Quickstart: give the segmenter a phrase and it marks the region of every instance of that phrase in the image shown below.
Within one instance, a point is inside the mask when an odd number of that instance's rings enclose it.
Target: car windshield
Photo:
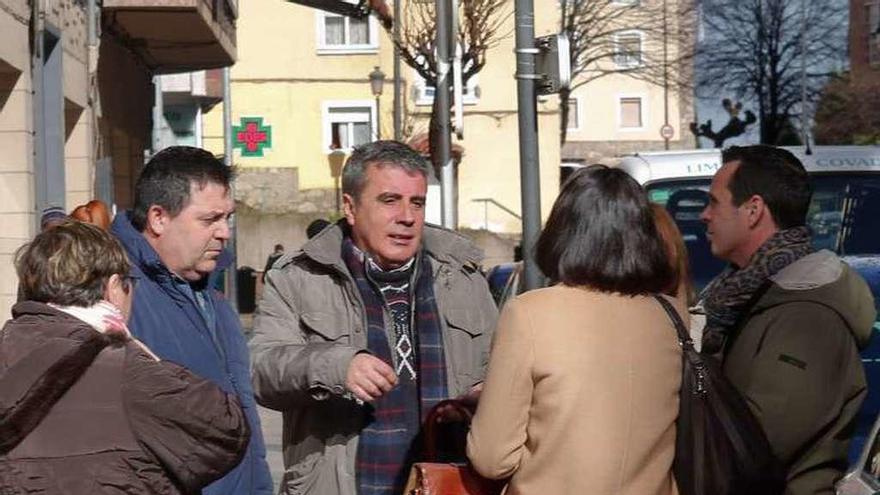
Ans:
[[[829,249],[841,255],[872,255],[880,253],[880,229],[872,228],[871,222],[880,212],[880,174],[868,173],[851,173],[847,174],[816,174],[812,176],[814,191],[807,219],[813,235],[813,246],[818,249]],[[666,206],[681,230],[686,243],[697,290],[702,289],[708,281],[723,269],[724,263],[712,256],[705,234],[705,228],[699,218],[701,212],[708,202],[709,179],[687,180],[682,179],[652,183],[646,187],[651,200]]]

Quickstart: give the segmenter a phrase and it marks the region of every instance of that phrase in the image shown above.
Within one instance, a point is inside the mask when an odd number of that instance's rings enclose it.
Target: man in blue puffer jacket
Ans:
[[[136,184],[134,209],[116,215],[111,229],[124,246],[132,264],[132,275],[137,282],[129,325],[132,332],[162,358],[183,365],[195,373],[214,382],[225,391],[238,396],[250,423],[251,437],[247,452],[241,463],[224,477],[204,489],[204,495],[272,494],[273,489],[249,373],[248,351],[237,314],[220,294],[211,287],[212,275],[225,267],[224,244],[231,236],[228,221],[235,205],[230,195],[231,170],[204,149],[177,146],[158,152],[146,165]]]

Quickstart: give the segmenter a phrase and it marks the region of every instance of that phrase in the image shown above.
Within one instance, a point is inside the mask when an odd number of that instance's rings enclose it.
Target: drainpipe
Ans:
[[[88,111],[90,116],[91,140],[89,163],[92,176],[92,188],[94,197],[99,198],[98,163],[101,139],[98,122],[97,107],[99,99],[96,74],[97,74],[99,52],[98,43],[98,26],[100,11],[97,5],[97,0],[87,0],[87,57]],[[114,205],[108,201],[108,205],[112,208]],[[110,198],[104,197],[98,199],[107,200]]]
[[[225,66],[222,70],[223,94],[223,115],[224,137],[224,164],[229,167],[233,167],[233,146],[232,129],[230,68]],[[236,221],[234,216],[229,220],[230,238],[226,244],[226,248],[232,256],[232,263],[226,274],[226,296],[235,311],[238,311],[237,261],[236,238]],[[234,182],[231,182],[229,194],[235,200],[235,189]]]
[[[402,136],[402,108],[401,85],[401,59],[399,50],[393,45],[394,52],[393,65],[393,81],[394,93],[393,106],[394,104],[393,115],[394,139],[401,142]],[[400,8],[401,0],[394,0],[394,16],[393,35],[395,41],[400,39],[400,27],[402,22]]]
[[[33,141],[33,162],[34,178],[33,201],[35,209],[36,232],[39,233],[39,219],[41,209],[47,206],[45,197],[46,181],[42,164],[45,160],[45,153],[42,149],[40,127],[44,125],[43,92],[42,82],[43,62],[45,56],[44,37],[45,26],[44,7],[44,0],[31,0],[32,46],[31,57],[33,97],[32,97],[34,118],[32,131]]]
[[[152,115],[152,150],[153,156],[163,148],[162,131],[162,122],[164,118],[163,113],[164,105],[161,78],[161,75],[154,75],[152,78],[154,89],[154,103]]]
[[[87,6],[88,28],[87,36],[89,51],[89,62],[90,60],[89,70],[90,74],[97,68],[91,64],[92,61],[97,62],[97,54],[92,54],[91,49],[97,47],[97,15],[98,11],[97,6],[97,0],[88,0]]]

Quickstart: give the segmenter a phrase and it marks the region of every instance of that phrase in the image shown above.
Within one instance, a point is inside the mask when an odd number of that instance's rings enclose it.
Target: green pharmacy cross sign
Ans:
[[[271,126],[267,125],[263,126],[263,118],[253,117],[243,117],[240,121],[240,126],[233,126],[234,147],[240,149],[242,157],[262,157],[264,149],[271,148]]]

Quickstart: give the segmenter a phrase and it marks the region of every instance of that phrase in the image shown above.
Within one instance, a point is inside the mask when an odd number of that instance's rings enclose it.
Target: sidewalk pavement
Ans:
[[[284,472],[282,453],[282,416],[280,412],[267,409],[262,407],[258,407],[261,422],[262,430],[267,452],[266,456],[275,488],[275,493],[278,493],[279,486]]]

